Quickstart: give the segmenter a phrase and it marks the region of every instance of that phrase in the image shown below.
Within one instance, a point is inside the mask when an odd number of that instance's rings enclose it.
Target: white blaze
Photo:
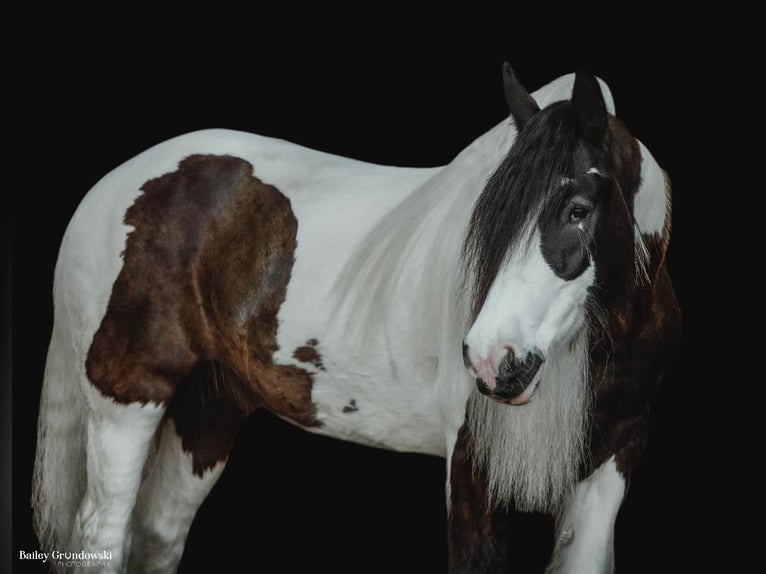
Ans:
[[[588,290],[595,280],[595,268],[593,262],[583,273],[573,280],[566,281],[557,276],[543,257],[540,245],[540,234],[536,230],[527,249],[517,249],[500,271],[491,287],[479,315],[464,340],[474,354],[483,357],[489,357],[493,348],[510,346],[518,356],[522,357],[528,352],[536,349],[545,353],[556,343],[570,338],[583,323],[585,314],[584,308]]]

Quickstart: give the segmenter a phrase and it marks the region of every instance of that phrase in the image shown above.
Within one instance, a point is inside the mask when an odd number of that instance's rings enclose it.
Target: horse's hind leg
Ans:
[[[156,453],[140,490],[133,521],[133,543],[129,566],[129,572],[152,573],[174,572],[180,562],[188,532],[198,509],[222,472],[231,446],[242,421],[252,409],[252,403],[237,396],[232,374],[218,364],[210,362],[197,367],[180,386],[168,409],[167,416],[162,428]]]
[[[150,444],[164,412],[164,407],[151,403],[120,404],[91,387],[88,398],[86,456],[87,484],[83,498],[75,517],[69,549],[73,551],[97,552],[108,551],[112,555],[97,572],[123,572],[130,543],[129,530],[131,517],[141,479],[142,470]],[[94,568],[86,567],[83,571],[93,572]],[[74,571],[80,570],[75,566]]]
[[[129,572],[144,573],[163,573],[175,571],[182,556],[187,535],[197,510],[223,471],[225,460],[221,461],[198,474],[194,473],[192,456],[182,448],[182,439],[178,436],[175,422],[169,418],[163,425],[155,459],[141,488],[134,515],[133,530],[133,540],[129,562]]]

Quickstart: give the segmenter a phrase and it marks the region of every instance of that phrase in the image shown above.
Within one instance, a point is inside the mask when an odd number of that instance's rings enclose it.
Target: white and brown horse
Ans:
[[[60,250],[54,281],[55,322],[45,370],[34,481],[35,522],[42,550],[112,551],[105,572],[174,572],[195,513],[221,474],[240,423],[260,407],[310,431],[378,447],[443,456],[448,461],[449,559],[452,572],[504,572],[507,560],[504,519],[510,508],[548,511],[557,515],[557,538],[550,571],[607,572],[613,568],[613,526],[632,470],[645,444],[649,402],[678,342],[681,317],[664,263],[670,228],[670,193],[665,176],[646,148],[616,119],[609,89],[589,74],[565,75],[529,96],[506,64],[503,77],[511,115],[441,168],[409,169],[371,165],[251,134],[216,129],[193,133],[154,146],[106,175],[85,197],[68,226]]]

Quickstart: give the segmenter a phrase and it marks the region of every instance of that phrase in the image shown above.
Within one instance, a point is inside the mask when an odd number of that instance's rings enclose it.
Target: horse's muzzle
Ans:
[[[540,368],[544,362],[544,357],[536,352],[528,352],[522,360],[510,353],[501,361],[495,381],[495,386],[492,390],[480,377],[475,380],[480,392],[499,402],[515,405],[526,404],[532,397],[540,381]]]

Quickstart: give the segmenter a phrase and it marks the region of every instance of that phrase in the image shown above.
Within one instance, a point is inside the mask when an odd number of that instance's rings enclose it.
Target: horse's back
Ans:
[[[292,210],[310,217],[309,207],[324,213],[334,203],[358,203],[373,195],[372,201],[386,204],[385,190],[388,186],[395,190],[412,185],[401,186],[397,184],[414,176],[416,181],[422,179],[419,170],[374,165],[313,150],[281,140],[230,130],[216,129],[189,133],[158,144],[120,165],[97,182],[84,198],[72,218],[63,239],[55,275],[54,298],[58,313],[77,313],[76,322],[91,335],[77,339],[88,342],[106,309],[112,286],[123,265],[123,255],[128,235],[135,227],[126,222],[126,213],[143,193],[147,184],[165,175],[177,172],[182,161],[189,156],[210,156],[210,163],[223,156],[237,158],[249,166],[254,177],[266,184],[275,186],[279,192],[290,200]],[[163,222],[174,216],[171,212],[153,211],[150,215],[158,234],[162,231]],[[192,197],[195,192],[193,184],[176,191],[176,204]],[[218,169],[220,177],[226,175]]]
[[[210,129],[185,134],[158,144],[134,157],[108,173],[87,193],[71,220],[63,239],[55,275],[54,296],[57,318],[72,312],[82,336],[76,338],[83,344],[89,343],[106,309],[113,284],[122,267],[126,240],[133,226],[126,223],[126,213],[140,196],[147,182],[177,171],[183,159],[194,155],[229,156],[248,162],[255,178],[274,187],[290,201],[290,207],[298,221],[299,246],[312,244],[307,253],[308,258],[321,257],[328,278],[337,274],[353,250],[378,221],[421,184],[434,175],[438,169],[403,168],[377,165],[314,150],[282,140],[226,129]],[[540,100],[550,101],[570,97],[573,76],[568,74],[555,80],[534,93]],[[607,86],[602,82],[607,107],[613,111],[612,97]],[[152,216],[158,228],[169,213],[154,212]],[[331,286],[330,279],[314,287],[327,291]]]

